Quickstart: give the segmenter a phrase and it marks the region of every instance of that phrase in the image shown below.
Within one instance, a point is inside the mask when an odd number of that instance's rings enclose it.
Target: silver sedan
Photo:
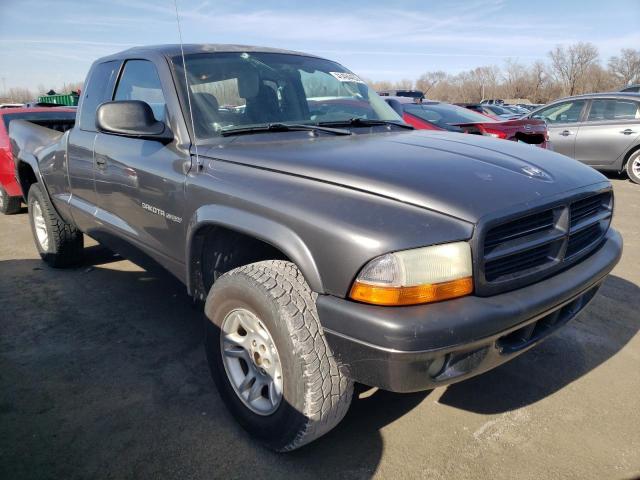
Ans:
[[[525,118],[534,118],[543,119],[547,121],[550,140],[555,151],[574,158],[597,169],[622,172],[626,170],[631,180],[640,184],[640,93],[613,92],[592,94],[564,98],[546,105],[529,113]]]

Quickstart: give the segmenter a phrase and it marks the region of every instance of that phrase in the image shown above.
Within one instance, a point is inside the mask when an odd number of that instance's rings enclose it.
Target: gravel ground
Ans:
[[[399,395],[382,392],[355,402],[341,425],[319,441],[291,454],[278,455],[261,448],[240,429],[226,411],[211,380],[202,346],[202,314],[192,306],[183,286],[167,274],[148,272],[94,245],[87,248],[88,257],[83,267],[65,271],[48,269],[37,257],[25,213],[0,218],[0,479],[46,478],[57,479],[92,478],[283,478],[418,478],[495,479],[530,478],[631,479],[640,476],[640,237],[640,186],[614,177],[617,210],[613,221],[625,239],[624,257],[586,312],[546,342],[511,362],[465,383],[418,394]]]

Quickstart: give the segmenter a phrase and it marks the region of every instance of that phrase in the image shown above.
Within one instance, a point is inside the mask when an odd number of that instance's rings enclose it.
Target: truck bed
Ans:
[[[21,160],[31,163],[29,156],[37,158],[39,152],[60,142],[65,132],[73,127],[75,123],[75,119],[69,119],[59,118],[53,119],[49,118],[38,120],[12,120],[9,126],[9,136],[14,157],[17,161]]]

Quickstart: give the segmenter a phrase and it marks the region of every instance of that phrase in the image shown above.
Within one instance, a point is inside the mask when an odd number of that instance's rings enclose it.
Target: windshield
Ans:
[[[458,107],[453,105],[441,104],[405,104],[403,109],[407,112],[421,119],[425,120],[438,126],[451,125],[467,123],[490,123],[494,121],[491,118],[466,108]]]
[[[187,55],[185,60],[196,134],[198,138],[214,137],[235,129],[264,126],[274,123],[286,123],[315,125],[328,122],[350,121],[355,118],[370,120],[382,120],[402,123],[402,119],[372,90],[354,74],[338,64],[327,60],[291,54],[269,53],[214,53]],[[181,57],[173,57],[173,63],[184,93],[184,74]]]

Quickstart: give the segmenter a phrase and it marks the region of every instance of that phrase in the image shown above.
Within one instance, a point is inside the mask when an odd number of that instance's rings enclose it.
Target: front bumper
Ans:
[[[460,381],[491,369],[511,359],[529,349],[577,315],[594,296],[606,276],[619,261],[622,251],[622,238],[616,230],[610,228],[600,248],[576,265],[547,279],[520,289],[489,297],[469,296],[433,304],[404,307],[382,307],[358,303],[332,296],[319,296],[317,303],[320,320],[333,353],[355,381],[395,392],[407,392],[423,390]]]

